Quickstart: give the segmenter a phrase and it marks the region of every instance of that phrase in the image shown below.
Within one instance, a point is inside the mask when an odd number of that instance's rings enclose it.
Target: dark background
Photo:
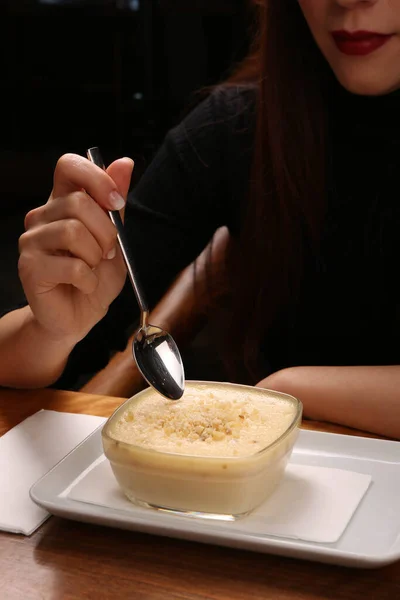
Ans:
[[[17,275],[18,236],[23,232],[23,217],[28,210],[46,201],[51,189],[53,168],[59,156],[66,152],[84,153],[87,147],[99,145],[107,162],[123,155],[132,156],[136,163],[133,185],[138,180],[168,128],[176,123],[193,100],[193,93],[203,86],[215,83],[227,74],[229,69],[246,52],[249,23],[247,0],[2,0],[0,19],[1,67],[0,205],[2,214],[0,227],[1,241],[0,269],[1,279],[0,310],[22,297]]]
[[[18,238],[23,231],[23,219],[28,210],[45,202],[51,190],[53,169],[59,156],[66,152],[85,154],[86,148],[96,145],[100,147],[107,163],[120,156],[127,155],[135,159],[134,186],[145,169],[167,130],[177,122],[195,99],[195,92],[204,86],[218,82],[247,51],[251,21],[248,0],[1,0],[0,15],[1,72],[0,199],[1,214],[0,225],[1,246],[0,261],[0,312],[22,300],[23,296],[17,273]]]

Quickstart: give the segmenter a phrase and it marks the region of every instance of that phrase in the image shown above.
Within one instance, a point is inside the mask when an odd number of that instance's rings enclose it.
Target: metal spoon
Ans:
[[[117,238],[127,269],[128,273],[141,313],[140,326],[134,338],[132,349],[134,358],[141,373],[147,382],[157,391],[168,399],[177,400],[183,396],[185,378],[182,360],[177,345],[170,334],[158,327],[148,323],[149,310],[133,268],[134,263],[132,254],[126,237],[122,220],[119,211],[108,211],[110,218],[117,230]],[[101,168],[106,169],[98,148],[94,147],[87,151],[88,159]]]

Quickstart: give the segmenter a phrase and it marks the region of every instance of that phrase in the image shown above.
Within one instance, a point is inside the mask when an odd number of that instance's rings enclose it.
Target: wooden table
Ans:
[[[30,537],[0,533],[0,600],[182,600],[315,600],[319,599],[342,600],[400,600],[400,562],[378,570],[357,570],[177,540],[80,523],[52,517]],[[124,399],[77,393],[47,390],[21,392],[0,390],[0,435],[41,408],[108,416]],[[322,430],[358,434],[344,428],[313,423],[306,426]]]

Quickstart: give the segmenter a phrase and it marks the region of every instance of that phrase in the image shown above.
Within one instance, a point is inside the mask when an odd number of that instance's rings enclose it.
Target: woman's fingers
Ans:
[[[121,195],[126,199],[129,191],[130,183],[134,164],[133,160],[127,157],[119,159],[110,164],[106,171],[115,183]]]
[[[128,158],[119,159],[110,165],[108,174],[85,159],[74,155],[64,155],[58,163],[55,176],[55,184],[51,197],[45,205],[32,210],[25,217],[25,229],[30,230],[46,223],[71,219],[80,220],[96,240],[101,248],[103,258],[114,258],[116,246],[116,231],[105,210],[104,204],[105,200],[104,187],[110,191],[110,180],[112,183],[113,191],[117,190],[121,198],[125,198],[128,193],[133,166],[133,161]],[[92,189],[91,195],[80,188],[73,191],[74,187],[81,184],[85,185],[86,190]],[[59,196],[58,192],[70,190],[65,196]],[[102,197],[99,197],[98,187],[101,189]],[[86,182],[89,176],[91,182]]]
[[[21,254],[25,252],[39,251],[46,254],[51,254],[68,253],[82,260],[91,268],[96,267],[102,259],[103,255],[102,249],[94,237],[81,221],[74,219],[65,219],[63,220],[41,225],[29,230],[20,237],[19,244],[19,249]]]
[[[52,196],[54,198],[66,196],[71,193],[83,189],[105,210],[121,210],[126,203],[113,179],[102,169],[83,157],[75,154],[65,154],[58,160],[54,174],[54,182]]]
[[[39,257],[37,252],[26,252],[20,255],[18,266],[20,276],[22,281],[29,280],[29,289],[36,294],[42,294],[50,291],[60,284],[66,284],[74,286],[84,294],[90,294],[94,292],[98,285],[98,279],[95,272],[89,267],[87,263],[78,258],[63,256],[54,256],[42,254]]]
[[[105,211],[90,197],[83,191],[71,192],[66,198],[52,198],[44,205],[29,212],[25,219],[25,226],[26,230],[34,229],[41,225],[59,221],[70,220],[79,220],[87,229],[95,239],[101,249],[103,258],[112,257],[116,247],[116,230]]]
[[[20,237],[20,272],[25,281],[35,282],[35,289],[39,280],[42,288],[51,289],[58,284],[71,284],[85,293],[91,293],[98,286],[98,279],[93,271],[104,258],[113,259],[116,255],[116,230],[105,210],[117,208],[113,200],[119,199],[119,208],[124,201],[124,197],[128,193],[133,165],[133,161],[127,158],[119,159],[110,165],[108,174],[87,160],[76,155],[64,155],[58,162],[54,179],[54,187],[51,197],[45,205],[31,211],[27,215],[25,221],[26,232]]]

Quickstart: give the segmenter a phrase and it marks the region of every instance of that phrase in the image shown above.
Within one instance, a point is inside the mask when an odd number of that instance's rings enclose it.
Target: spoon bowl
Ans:
[[[138,367],[143,376],[150,385],[166,397],[172,400],[178,399],[182,396],[184,389],[184,369],[179,351],[175,342],[170,334],[156,326],[150,324],[144,327],[140,327],[134,338],[132,346],[132,351]]]

